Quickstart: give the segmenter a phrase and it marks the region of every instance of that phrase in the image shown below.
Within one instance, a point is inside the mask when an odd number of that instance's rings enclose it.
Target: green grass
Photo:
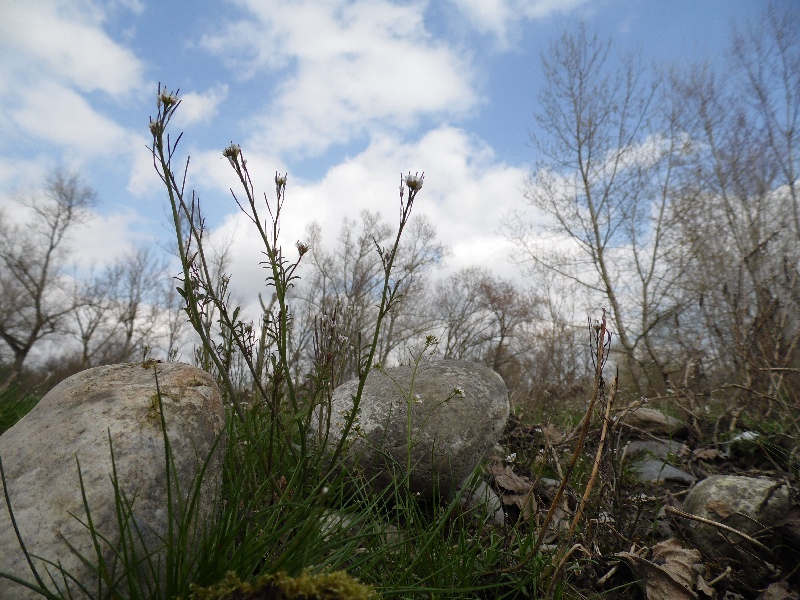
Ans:
[[[374,331],[361,347],[340,350],[351,355],[329,356],[298,376],[292,357],[290,290],[307,247],[297,242],[298,258],[289,260],[278,240],[287,177],[275,174],[276,200],[257,197],[241,149],[233,143],[224,152],[242,186],[241,198],[234,197],[262,239],[268,294],[274,297],[258,325],[243,320],[240,307],[231,305],[226,274],[214,275],[205,254],[203,221],[195,196],[184,189],[185,172],[176,171],[178,137],[170,138],[167,127],[180,102],[177,95],[159,87],[157,116],[150,123],[154,163],[167,191],[181,264],[180,287],[186,317],[201,340],[194,359],[217,380],[227,412],[225,433],[218,441],[226,450],[218,494],[209,518],[202,518],[197,506],[205,472],[202,468],[189,488],[181,490],[172,476],[173,463],[160,396],[154,395],[150,417],[161,422],[165,445],[165,493],[169,527],[154,548],[132,518],[135,499],[127,497],[112,472],[117,520],[108,531],[93,523],[87,502],[85,526],[95,551],[82,559],[97,575],[81,592],[91,599],[164,600],[224,600],[226,588],[237,598],[259,598],[252,585],[329,586],[317,594],[330,600],[371,592],[350,583],[358,579],[385,598],[576,598],[612,569],[613,553],[655,541],[656,500],[644,500],[616,455],[623,438],[605,410],[613,404],[619,381],[616,377],[606,398],[602,371],[611,345],[604,326],[590,331],[595,372],[591,397],[556,402],[528,415],[554,424],[571,435],[569,444],[548,443],[539,434],[507,439],[507,452],[516,454],[515,473],[533,478],[552,477],[562,481],[550,504],[540,504],[533,519],[486,526],[479,511],[464,513],[458,496],[423,503],[409,491],[411,463],[396,465],[392,488],[377,494],[346,456],[348,433],[354,426],[366,378],[373,367],[383,320],[393,305],[399,284],[393,273],[395,255],[424,177],[401,177],[400,216],[393,248],[378,248],[384,279]],[[330,410],[330,385],[336,365],[357,364],[360,386],[336,447],[310,442],[314,410]],[[796,481],[800,476],[794,434],[798,428],[795,411],[784,411],[758,429],[768,435],[753,448],[765,465],[783,468]],[[0,392],[0,432],[10,427],[37,403],[38,397],[11,385]],[[54,581],[74,581],[71,574],[59,568],[58,557],[46,557],[50,573],[34,573],[26,585],[52,600],[66,600],[54,590]],[[621,576],[603,590],[614,597],[636,598],[631,577]],[[555,515],[560,501],[569,503],[566,515]],[[416,443],[409,421],[407,442],[409,449]],[[330,331],[319,331],[316,340],[326,340]],[[436,340],[430,336],[420,357]],[[412,403],[413,379],[406,397]]]
[[[11,428],[15,424],[37,404],[41,396],[34,391],[23,391],[20,384],[12,382],[0,392],[0,434]]]
[[[371,586],[385,598],[528,598],[544,593],[542,573],[550,565],[546,554],[530,556],[538,541],[534,526],[485,527],[471,514],[462,513],[460,497],[421,503],[408,489],[410,464],[396,466],[394,485],[389,491],[375,495],[354,466],[343,458],[367,377],[375,359],[383,318],[395,302],[398,285],[393,275],[394,259],[424,177],[409,174],[401,179],[400,218],[393,247],[377,249],[385,275],[374,332],[353,357],[359,367],[360,385],[337,447],[311,444],[308,434],[313,412],[326,403],[326,376],[330,365],[314,365],[303,378],[292,375],[289,294],[304,247],[298,243],[298,259],[291,261],[283,254],[278,236],[287,177],[275,175],[276,200],[266,202],[269,218],[261,218],[265,199],[257,198],[241,149],[232,143],[224,152],[242,185],[243,197],[235,200],[250,218],[265,247],[262,259],[275,300],[265,312],[260,329],[242,319],[240,307],[231,306],[226,275],[214,276],[205,255],[202,218],[193,196],[183,189],[183,174],[174,174],[178,139],[169,137],[168,123],[181,102],[175,93],[159,88],[157,116],[150,121],[154,162],[168,194],[182,269],[179,289],[187,318],[202,341],[195,361],[217,379],[228,414],[224,440],[225,456],[219,493],[211,519],[200,520],[198,501],[203,471],[188,490],[180,490],[171,474],[172,455],[165,432],[166,502],[169,529],[155,548],[148,546],[131,513],[136,500],[125,496],[113,473],[117,519],[112,531],[101,531],[92,520],[87,502],[85,526],[94,543],[95,555],[82,558],[96,572],[95,583],[82,591],[92,599],[168,600],[191,597],[194,591],[227,579],[251,582],[275,575],[299,578],[342,571]],[[28,584],[50,599],[59,597],[44,573]],[[58,557],[45,557],[58,578],[69,581],[70,574],[58,569]],[[29,404],[22,400],[7,411],[9,424]],[[156,402],[153,413],[166,431],[161,403]]]

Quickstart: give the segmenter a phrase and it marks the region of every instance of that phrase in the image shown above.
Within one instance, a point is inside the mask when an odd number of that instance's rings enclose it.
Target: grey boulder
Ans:
[[[785,482],[776,481],[766,477],[751,477],[726,475],[710,476],[696,485],[688,494],[683,505],[684,512],[729,526],[750,536],[759,535],[760,541],[766,542],[760,534],[779,523],[791,506],[789,490]],[[740,536],[712,525],[691,520],[686,523],[694,544],[707,556],[715,558],[737,558],[736,545],[744,545],[746,550],[759,552],[758,548],[753,546]]]
[[[678,455],[683,448],[683,444],[674,440],[664,439],[651,439],[647,440],[636,440],[628,443],[625,447],[623,456],[632,462],[632,469],[638,480],[645,483],[662,484],[669,482],[690,485],[697,480],[695,476],[673,466],[667,462],[670,458]]]
[[[500,526],[504,524],[505,520],[505,515],[502,502],[497,493],[483,480],[478,480],[475,485],[467,486],[464,490],[460,499],[460,503],[462,512],[470,516],[476,521],[490,525]]]
[[[681,434],[686,428],[685,423],[679,419],[665,414],[659,410],[645,407],[639,407],[624,414],[621,420],[621,425],[634,433],[643,432],[651,435],[671,437]]]
[[[662,484],[670,482],[679,484],[690,485],[696,481],[696,477],[659,459],[645,459],[633,462],[633,470],[638,480],[644,483]]]
[[[199,369],[184,364],[149,362],[98,367],[74,375],[51,390],[28,415],[0,437],[0,450],[10,502],[22,539],[30,553],[61,565],[94,596],[99,596],[97,574],[79,558],[78,553],[97,563],[92,537],[81,522],[88,522],[79,480],[78,462],[94,528],[116,547],[120,538],[112,477],[111,441],[120,489],[133,504],[132,517],[141,532],[145,546],[163,566],[165,557],[158,555],[168,530],[167,482],[163,433],[156,384],[157,375],[166,426],[174,458],[173,485],[176,479],[184,499],[204,458],[212,457],[204,478],[195,522],[199,523],[213,508],[214,496],[221,474],[224,443],[221,439],[213,456],[211,451],[224,427],[224,412],[217,386],[211,376]],[[5,501],[0,507],[0,571],[34,583],[34,577],[24,557],[11,523]],[[58,593],[67,596],[64,580],[55,567],[37,558],[32,561],[45,583],[54,591],[57,581]],[[0,579],[0,600],[39,598],[38,594],[6,579]],[[113,549],[101,542],[101,551],[109,565],[113,563]],[[86,597],[71,580],[70,593],[76,598]],[[153,575],[139,572],[146,590]]]
[[[453,360],[422,362],[417,366],[403,366],[371,371],[366,381],[355,424],[347,439],[345,460],[361,472],[374,490],[385,491],[408,471],[408,492],[430,500],[437,492],[444,497],[452,497],[461,484],[480,462],[486,451],[494,446],[502,433],[510,411],[506,387],[501,377],[489,368],[476,363]],[[338,387],[334,392],[331,404],[330,427],[327,443],[330,449],[340,442],[347,416],[352,409],[359,382],[354,379]],[[328,412],[320,411],[311,430],[325,429]]]

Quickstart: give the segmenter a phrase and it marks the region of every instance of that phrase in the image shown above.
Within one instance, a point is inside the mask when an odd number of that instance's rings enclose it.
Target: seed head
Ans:
[[[404,179],[404,181],[410,192],[415,192],[422,188],[424,178],[424,174],[420,176],[417,172],[413,176],[409,172]]]
[[[241,147],[237,144],[231,143],[228,147],[223,150],[223,156],[227,158],[231,164],[235,166],[241,154]]]
[[[176,94],[168,92],[164,87],[157,95],[157,106],[160,108],[163,104],[163,108],[168,109],[172,106],[178,102],[178,98]]]
[[[157,120],[151,120],[149,126],[152,136],[156,138],[163,134],[164,127],[161,121]]]

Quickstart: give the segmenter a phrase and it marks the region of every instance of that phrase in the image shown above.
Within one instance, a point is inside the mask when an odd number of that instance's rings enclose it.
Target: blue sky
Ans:
[[[258,187],[270,194],[275,171],[289,172],[283,242],[290,247],[312,219],[321,223],[326,239],[334,240],[343,217],[356,218],[361,209],[379,210],[391,221],[396,214],[399,172],[426,171],[426,181],[417,209],[436,224],[441,240],[451,248],[448,269],[475,264],[513,274],[508,258],[512,249],[499,228],[504,213],[522,206],[522,186],[537,156],[528,139],[542,82],[540,56],[561,33],[585,21],[589,30],[611,39],[616,52],[641,51],[646,61],[659,64],[722,59],[735,24],[745,25],[762,12],[763,3],[714,0],[353,0],[174,2],[143,0],[0,0],[0,205],[13,213],[11,198],[33,188],[56,166],[77,170],[98,193],[97,215],[80,233],[75,245],[77,260],[99,267],[136,244],[168,240],[166,200],[145,146],[149,142],[148,117],[154,113],[157,82],[179,89],[184,100],[176,125],[184,131],[183,152],[191,155],[190,183],[200,193],[215,240],[231,242],[234,275],[255,283],[259,248],[226,189],[235,183],[221,152],[231,141],[241,144]]]

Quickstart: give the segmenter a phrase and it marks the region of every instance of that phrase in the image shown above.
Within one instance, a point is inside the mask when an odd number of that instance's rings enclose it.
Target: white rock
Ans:
[[[788,488],[785,482],[775,481],[769,478],[725,475],[710,476],[696,485],[689,493],[684,501],[683,508],[688,513],[726,525],[752,536],[778,524],[791,507]],[[726,541],[717,527],[694,521],[688,521],[687,527],[697,548],[710,558],[737,557],[734,545]],[[739,542],[750,551],[761,552],[758,548],[751,545],[735,534],[723,532],[730,540]],[[760,538],[764,543],[767,538]]]
[[[493,525],[502,526],[505,521],[505,514],[503,509],[502,502],[496,492],[483,480],[479,480],[476,485],[466,489],[460,499],[461,508],[463,512],[474,516],[478,521]]]
[[[358,428],[351,431],[347,451],[347,460],[360,468],[377,491],[388,488],[396,476],[403,476],[410,458],[409,490],[427,499],[432,498],[437,488],[442,497],[450,497],[481,460],[485,452],[496,443],[503,431],[510,409],[505,385],[501,377],[489,368],[476,363],[452,360],[421,363],[418,368],[406,366],[371,371],[366,381],[357,419]],[[331,426],[328,443],[331,448],[340,440],[347,413],[351,410],[359,381],[353,380],[338,387],[333,393]]]
[[[640,407],[625,414],[622,420],[622,425],[633,429],[634,432],[641,431],[654,435],[671,437],[677,434],[686,427],[684,422],[674,417],[667,415],[656,409]]]
[[[119,484],[129,499],[135,498],[133,513],[150,550],[159,550],[158,540],[167,536],[167,513],[165,452],[153,366],[157,371],[167,429],[173,453],[175,473],[183,496],[190,490],[194,475],[224,427],[224,410],[213,378],[199,369],[179,363],[134,363],[94,368],[72,376],[51,390],[27,416],[0,437],[0,450],[13,512],[25,545],[31,553],[60,564],[97,595],[97,579],[90,568],[83,564],[76,552],[92,560],[97,560],[91,537],[79,520],[86,521],[76,460],[79,460],[91,516],[96,529],[116,545],[119,535],[115,506],[109,436],[113,447]],[[6,503],[0,503],[0,570],[31,582],[35,581],[12,528]],[[210,511],[221,472],[224,439],[220,443],[206,474],[197,522]],[[8,580],[0,579],[0,600],[16,600],[41,597]],[[59,593],[64,593],[63,579],[52,566],[46,567],[42,559],[33,561],[44,581],[53,588],[47,568],[59,583]],[[85,597],[73,584],[69,586],[75,598]],[[104,547],[105,558],[111,562],[111,549]]]

